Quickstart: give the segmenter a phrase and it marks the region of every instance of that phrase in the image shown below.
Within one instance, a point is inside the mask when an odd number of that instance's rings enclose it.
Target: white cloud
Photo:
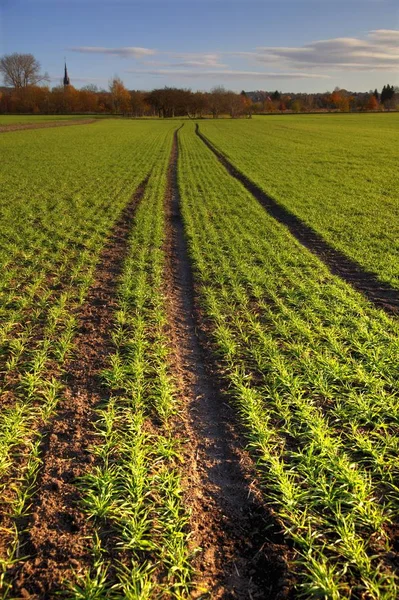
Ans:
[[[130,69],[125,72],[139,75],[168,76],[194,78],[204,77],[208,78],[225,79],[263,78],[270,79],[329,79],[329,75],[312,74],[301,72],[289,72],[291,73],[277,72],[247,71],[233,70],[222,70],[208,71],[204,70],[168,69],[142,70],[134,70]]]
[[[298,47],[277,46],[261,47],[251,51],[221,52],[180,52],[164,51],[140,47],[118,47],[114,48],[85,46],[73,47],[72,51],[90,54],[99,54],[136,60],[141,63],[143,70],[129,72],[159,76],[177,76],[191,78],[200,77],[234,79],[257,78],[261,77],[276,79],[326,79],[336,71],[347,72],[382,71],[399,71],[399,30],[376,29],[368,32],[364,39],[356,37],[340,37],[324,40],[317,40]],[[235,58],[253,65],[247,69],[233,62]],[[256,66],[260,63],[267,66],[268,72],[259,71]]]
[[[220,57],[218,54],[208,53],[167,53],[170,57],[183,60],[180,62],[170,64],[171,67],[216,68],[224,68],[228,66],[220,61]]]
[[[99,47],[82,46],[78,47],[73,47],[68,49],[75,52],[94,54],[104,54],[123,57],[128,58],[142,58],[147,56],[151,56],[157,53],[157,50],[140,47],[123,47],[115,48]]]
[[[337,38],[312,42],[301,47],[260,47],[255,57],[258,61],[271,64],[276,64],[296,69],[320,68],[362,70],[368,69],[373,70],[399,70],[399,30],[375,30],[368,33],[366,39],[350,38]]]

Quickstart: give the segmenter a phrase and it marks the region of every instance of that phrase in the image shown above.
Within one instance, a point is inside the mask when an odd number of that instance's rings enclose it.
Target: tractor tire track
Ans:
[[[399,292],[388,284],[378,280],[376,275],[366,270],[359,264],[331,246],[324,238],[282,205],[278,203],[235,167],[220,150],[215,147],[205,135],[200,132],[198,124],[196,124],[196,134],[215,155],[228,172],[246,188],[274,219],[287,227],[292,235],[304,246],[314,254],[328,267],[332,274],[339,277],[363,295],[378,308],[382,309],[390,315],[399,315]]]
[[[42,428],[43,442],[41,448],[42,465],[37,484],[37,490],[32,500],[28,522],[18,523],[21,538],[20,555],[28,558],[17,563],[7,574],[7,579],[12,583],[11,594],[38,600],[55,597],[65,580],[73,581],[77,575],[85,572],[92,564],[91,538],[92,527],[81,507],[81,494],[74,482],[93,467],[93,457],[87,450],[98,442],[94,426],[96,407],[109,399],[109,393],[102,383],[101,373],[108,365],[109,354],[113,347],[111,335],[114,313],[117,307],[116,293],[119,279],[127,253],[132,221],[137,207],[143,197],[149,176],[141,184],[114,227],[102,253],[85,303],[79,312],[79,327],[76,335],[73,356],[64,367],[64,392],[55,414],[49,425]]]
[[[288,573],[286,557],[289,550],[284,542],[281,529],[262,500],[252,462],[247,452],[232,410],[221,393],[216,377],[212,372],[210,355],[200,337],[200,318],[195,303],[194,282],[181,211],[177,175],[178,151],[178,132],[176,130],[169,169],[166,201],[167,237],[165,247],[167,260],[166,273],[167,307],[169,318],[172,361],[173,371],[182,400],[184,424],[180,436],[186,439],[187,456],[185,480],[186,500],[192,512],[191,527],[193,534],[193,546],[202,548],[195,565],[197,573],[192,598],[284,599],[292,596],[292,574]]]

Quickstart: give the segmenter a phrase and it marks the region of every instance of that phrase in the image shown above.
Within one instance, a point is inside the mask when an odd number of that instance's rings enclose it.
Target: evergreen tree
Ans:
[[[384,104],[393,98],[393,97],[395,93],[394,86],[390,86],[388,83],[388,85],[384,85],[384,86],[381,93],[381,102]]]

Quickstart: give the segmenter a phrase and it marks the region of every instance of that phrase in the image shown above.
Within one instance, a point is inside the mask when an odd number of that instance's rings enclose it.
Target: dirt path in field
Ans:
[[[171,341],[175,376],[186,407],[185,427],[181,434],[187,441],[188,453],[186,464],[186,500],[192,512],[191,526],[193,533],[193,545],[202,548],[195,565],[198,571],[192,598],[282,599],[290,597],[291,587],[285,559],[288,551],[278,527],[262,500],[251,460],[246,451],[231,408],[221,394],[216,378],[212,373],[209,354],[200,338],[198,313],[195,305],[193,277],[181,212],[177,178],[178,136],[176,131],[168,176],[169,183],[166,203],[167,225],[166,253],[168,258],[166,274]]]
[[[399,314],[399,292],[385,283],[378,280],[374,274],[365,270],[362,266],[334,248],[315,231],[287,209],[275,201],[259,188],[256,184],[243,174],[200,132],[198,124],[196,124],[196,133],[205,144],[216,156],[230,174],[243,184],[246,189],[257,199],[272,217],[287,227],[293,236],[302,244],[323,261],[332,273],[351,285],[377,307],[383,309],[389,314]]]
[[[92,564],[93,558],[91,550],[91,526],[80,507],[81,495],[75,484],[76,478],[85,474],[93,465],[93,456],[87,452],[88,448],[97,442],[93,425],[95,408],[109,398],[109,391],[102,385],[100,373],[108,364],[109,353],[113,347],[111,336],[114,312],[117,306],[116,293],[119,278],[128,249],[128,240],[136,208],[143,196],[148,178],[139,187],[112,231],[99,260],[94,281],[89,290],[86,301],[78,313],[79,325],[75,340],[73,357],[65,364],[64,391],[55,415],[48,426],[41,433],[45,435],[41,450],[42,464],[36,492],[33,498],[28,522],[19,522],[21,543],[19,556],[29,556],[27,560],[21,560],[8,574],[8,580],[13,582],[12,597],[41,599],[54,598],[59,589],[63,579],[74,580],[74,573],[79,574]]]
[[[73,120],[51,121],[46,122],[32,123],[18,123],[7,125],[0,125],[0,133],[4,133],[9,132],[22,130],[35,129],[57,127],[77,125],[82,125],[89,124],[97,122],[97,119],[77,119]]]

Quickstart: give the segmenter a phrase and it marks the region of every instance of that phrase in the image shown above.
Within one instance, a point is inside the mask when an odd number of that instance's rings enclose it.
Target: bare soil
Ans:
[[[45,599],[55,597],[65,579],[74,581],[74,574],[82,573],[92,564],[91,539],[91,525],[81,507],[81,495],[75,481],[92,468],[94,460],[88,449],[96,443],[95,426],[95,409],[109,398],[107,389],[102,385],[101,372],[108,364],[109,355],[113,347],[111,337],[114,312],[117,306],[117,285],[128,249],[128,243],[133,217],[137,206],[144,194],[147,178],[140,186],[113,229],[103,251],[85,303],[79,313],[79,326],[75,340],[74,356],[66,363],[64,381],[65,389],[54,418],[41,432],[44,436],[41,452],[42,465],[28,521],[18,523],[21,540],[20,556],[29,556],[26,560],[19,561],[7,576],[13,583],[12,593],[19,598]]]
[[[0,133],[4,133],[9,132],[22,130],[35,129],[57,127],[77,125],[81,125],[90,124],[97,122],[97,119],[78,119],[74,120],[69,120],[53,121],[34,123],[22,123],[18,124],[18,123],[6,125],[0,125]]]
[[[374,274],[366,270],[356,262],[334,248],[315,231],[287,209],[269,196],[230,162],[223,153],[219,150],[200,132],[198,124],[196,124],[196,134],[215,155],[230,174],[243,184],[246,189],[253,195],[272,217],[287,227],[293,236],[302,244],[323,261],[333,274],[339,277],[363,294],[369,301],[389,314],[399,314],[399,292],[388,284],[378,280]]]
[[[195,565],[198,573],[194,585],[193,598],[256,599],[280,600],[293,597],[293,574],[288,572],[287,557],[290,551],[285,542],[279,525],[262,499],[252,460],[244,448],[245,444],[232,408],[221,391],[212,364],[212,358],[201,339],[201,317],[195,302],[194,282],[182,217],[177,179],[178,135],[176,131],[169,170],[169,183],[166,201],[167,227],[167,265],[166,274],[169,320],[174,372],[186,411],[183,417],[185,421],[181,435],[187,439],[187,449],[185,483],[185,499],[192,513],[191,523],[193,547],[201,547]]]

